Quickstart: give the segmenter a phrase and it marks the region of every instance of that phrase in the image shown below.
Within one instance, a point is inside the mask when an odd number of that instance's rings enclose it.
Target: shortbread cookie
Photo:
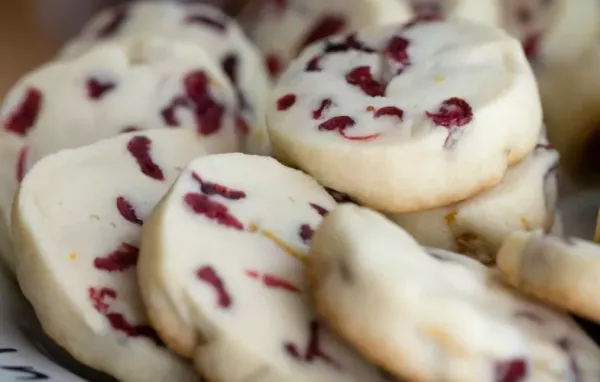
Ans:
[[[318,183],[303,173],[286,167],[271,158],[238,154],[226,154],[197,159],[186,168],[171,190],[156,208],[144,227],[138,273],[143,298],[152,323],[170,348],[186,357],[193,358],[197,369],[211,381],[315,381],[380,381],[379,375],[333,336],[325,326],[318,322],[310,304],[304,280],[304,267],[313,231],[327,212],[335,206],[335,202]]]
[[[408,234],[381,215],[368,209],[346,204],[331,212],[316,231],[308,263],[308,271],[317,309],[345,338],[367,357],[397,376],[412,381],[510,382],[543,381],[570,381],[593,382],[600,380],[600,351],[566,314],[560,313],[519,295],[502,284],[493,271],[469,258],[449,252],[422,248]]]
[[[24,139],[25,150],[10,150],[12,158],[2,164],[20,178],[39,160],[45,156],[63,149],[78,147],[131,130],[181,127],[196,131],[203,136],[207,144],[216,151],[238,151],[241,136],[236,126],[237,103],[235,93],[224,74],[201,49],[194,45],[167,40],[146,38],[138,41],[131,40],[126,43],[107,43],[96,47],[88,53],[74,60],[50,63],[25,76],[8,94],[0,114],[4,131]],[[0,201],[9,201],[15,190],[14,183],[2,181],[1,185],[3,197]],[[9,216],[10,204],[1,203],[0,208],[2,217]],[[0,250],[6,257],[11,257],[11,249],[3,246]]]
[[[389,212],[413,212],[445,205],[465,199],[500,182],[508,166],[517,162],[534,149],[542,126],[541,107],[535,80],[519,42],[497,29],[463,21],[429,22],[364,30],[357,35],[352,34],[331,39],[306,50],[280,79],[274,90],[267,117],[274,153],[309,173],[324,185],[345,193],[366,206]]]
[[[500,184],[465,201],[441,208],[408,214],[394,214],[389,216],[408,232],[422,245],[453,251],[470,256],[486,264],[493,264],[498,250],[507,236],[514,231],[528,231],[541,228],[548,232],[553,227],[557,195],[558,153],[544,140],[538,144],[533,152],[520,162],[509,169]]]
[[[213,6],[205,4],[191,4],[161,1],[157,2],[147,1],[140,1],[107,9],[94,18],[79,36],[63,50],[62,57],[73,57],[87,51],[101,41],[122,40],[139,37],[156,36],[194,44],[203,48],[214,61],[218,63],[236,88],[240,109],[239,121],[241,128],[245,129],[246,135],[244,150],[254,154],[270,154],[270,147],[265,125],[264,117],[268,93],[270,86],[268,75],[260,52],[243,33],[237,22]]]
[[[378,25],[408,21],[413,14],[410,4],[405,0],[266,0],[251,0],[241,16],[245,28],[252,39],[264,53],[266,65],[272,77],[277,78],[294,58],[307,46],[313,43],[336,34],[343,33],[373,25]]]
[[[112,375],[122,381],[197,381],[190,367],[167,350],[149,325],[137,287],[136,267],[142,223],[188,161],[206,153],[202,139],[193,132],[181,130],[133,133],[101,141],[89,146],[50,155],[37,164],[22,183],[13,210],[13,235],[18,256],[17,273],[22,291],[32,304],[43,327],[49,336],[78,360],[89,366]]]
[[[594,243],[574,238],[563,239],[546,235],[539,231],[531,233],[514,233],[507,238],[498,254],[498,267],[505,281],[516,288],[559,307],[596,321],[600,321],[600,300],[597,291],[600,286],[600,246]]]

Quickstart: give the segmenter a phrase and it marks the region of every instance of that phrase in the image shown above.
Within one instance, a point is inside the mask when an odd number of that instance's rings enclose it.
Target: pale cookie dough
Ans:
[[[557,197],[558,153],[544,141],[539,142],[534,151],[520,162],[509,169],[499,185],[462,202],[440,208],[408,214],[393,214],[389,216],[416,239],[421,245],[448,250],[470,256],[487,265],[493,264],[498,250],[507,236],[514,231],[528,231],[541,228],[548,232],[553,228]]]
[[[260,52],[244,34],[237,22],[213,6],[205,4],[193,4],[159,1],[140,1],[107,9],[102,12],[85,27],[81,35],[67,45],[60,56],[66,58],[77,56],[103,41],[120,41],[132,38],[156,36],[194,44],[205,50],[213,60],[220,65],[235,87],[240,107],[239,124],[246,134],[243,150],[255,154],[270,154],[270,145],[266,130],[264,118],[267,99],[270,88],[270,81]]]
[[[155,205],[173,183],[183,167],[192,159],[207,153],[201,138],[195,132],[162,130],[126,134],[77,149],[62,151],[44,158],[30,172],[21,185],[13,211],[13,236],[18,257],[17,274],[22,291],[31,303],[46,333],[80,362],[111,375],[124,382],[199,381],[192,368],[166,349],[148,322],[138,289],[136,273],[142,224]]]
[[[25,140],[25,151],[11,150],[13,158],[1,163],[21,178],[34,164],[46,155],[65,149],[78,147],[128,131],[164,128],[183,128],[197,131],[214,151],[238,151],[241,137],[236,125],[237,104],[235,92],[224,74],[201,49],[194,45],[156,38],[147,38],[142,40],[130,40],[125,43],[108,43],[97,46],[86,54],[73,60],[49,63],[22,78],[8,94],[0,112],[3,131]],[[0,183],[0,210],[3,220],[10,215],[10,202],[15,190],[13,181]],[[9,267],[14,269],[11,249],[2,245],[0,251],[8,261]],[[2,225],[9,227],[8,219]]]
[[[194,359],[195,367],[211,381],[233,382],[238,381],[268,382],[291,381],[355,382],[381,381],[378,373],[332,335],[328,329],[315,319],[304,280],[304,267],[313,231],[327,212],[335,206],[335,202],[317,182],[301,172],[285,167],[272,158],[234,154],[226,154],[197,159],[188,166],[168,194],[156,208],[144,228],[138,272],[142,295],[152,323],[170,348],[183,356]]]
[[[335,34],[342,33],[374,25],[382,25],[391,23],[408,21],[413,15],[410,5],[406,0],[257,0],[250,0],[241,17],[244,26],[250,37],[264,53],[266,65],[272,77],[277,78],[287,67],[290,62],[307,46],[315,42]]]
[[[547,302],[559,307],[596,321],[600,321],[600,299],[597,294],[600,286],[600,245],[580,239],[572,238],[565,239],[544,235],[541,231],[532,233],[514,233],[507,238],[498,254],[498,267],[505,281],[516,288]]]
[[[303,53],[280,79],[273,92],[267,120],[275,155],[309,173],[324,185],[347,194],[361,204],[387,212],[405,213],[443,206],[465,199],[500,182],[510,164],[515,164],[534,149],[542,127],[541,107],[536,82],[519,42],[497,29],[463,21],[425,22],[407,26],[397,25],[364,30],[356,35],[340,36],[311,47]]]
[[[368,209],[346,204],[331,212],[316,231],[308,264],[308,272],[317,310],[352,344],[368,358],[399,377],[412,381],[461,382],[567,382],[571,381],[594,382],[600,379],[600,351],[566,314],[560,313],[519,295],[501,283],[494,271],[467,257],[444,251],[422,248],[408,234],[381,215]]]

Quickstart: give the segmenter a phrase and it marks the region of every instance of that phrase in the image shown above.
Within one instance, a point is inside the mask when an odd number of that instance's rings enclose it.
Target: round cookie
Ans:
[[[126,134],[76,149],[62,151],[44,158],[30,172],[21,185],[13,211],[13,235],[17,259],[17,275],[22,291],[31,303],[46,333],[80,362],[111,375],[124,382],[175,381],[199,381],[191,367],[166,349],[148,322],[138,289],[135,267],[138,260],[142,224],[160,198],[164,195],[183,167],[192,159],[207,153],[202,138],[193,132],[184,130],[172,131],[161,130]]]
[[[408,234],[381,215],[368,209],[348,204],[339,207],[326,217],[315,233],[308,263],[308,273],[317,309],[345,338],[367,357],[397,376],[412,381],[511,382],[546,381],[597,381],[600,377],[600,351],[566,314],[560,313],[519,295],[500,282],[494,271],[467,257],[444,251],[422,248]]]
[[[340,36],[308,48],[280,79],[274,90],[268,112],[267,121],[275,155],[309,173],[323,185],[345,193],[362,204],[387,212],[405,213],[443,206],[465,199],[499,183],[510,164],[516,163],[534,149],[542,127],[541,107],[536,82],[519,42],[497,29],[464,21],[450,21],[388,26],[364,30],[356,35]]]
[[[245,35],[235,20],[229,17],[216,7],[206,4],[195,4],[159,1],[139,1],[104,10],[85,27],[81,35],[74,40],[62,51],[61,58],[77,56],[103,41],[110,41],[141,37],[156,36],[194,44],[205,50],[213,60],[218,63],[234,85],[240,106],[239,122],[247,134],[243,149],[249,153],[266,155],[270,153],[270,146],[265,125],[264,117],[270,82],[261,54]]]
[[[564,239],[546,235],[539,231],[530,233],[513,233],[506,239],[498,253],[498,268],[504,280],[516,288],[535,297],[561,308],[596,321],[600,321],[600,301],[597,292],[600,282],[600,246],[595,243],[575,238]]]
[[[188,358],[193,358],[196,368],[211,381],[258,381],[265,382],[288,381],[382,381],[378,373],[332,335],[328,329],[317,321],[311,306],[304,280],[304,267],[313,230],[327,212],[335,206],[335,201],[318,183],[305,174],[286,167],[271,158],[238,154],[224,154],[197,159],[188,166],[170,191],[156,208],[144,228],[138,274],[142,294],[151,321],[170,348]]]
[[[445,207],[407,214],[393,214],[389,216],[417,240],[421,245],[448,250],[470,256],[487,265],[493,264],[498,250],[507,236],[514,231],[528,231],[541,228],[548,232],[553,228],[557,196],[558,154],[544,139],[538,143],[535,150],[520,162],[509,169],[500,184],[467,200]]]
[[[315,0],[251,0],[244,10],[241,16],[242,22],[250,37],[264,53],[266,65],[272,77],[276,78],[285,70],[288,65],[306,46],[335,34],[361,29],[368,26],[408,21],[412,16],[412,9],[406,0],[329,0],[325,1]]]
[[[65,149],[78,147],[128,131],[163,128],[182,128],[198,131],[213,151],[238,151],[241,137],[236,125],[237,104],[235,92],[224,74],[201,49],[195,45],[157,38],[143,39],[101,44],[76,59],[49,63],[23,77],[8,94],[0,113],[3,130],[24,140],[26,150],[10,150],[12,157],[4,165],[16,162],[19,170],[9,169],[20,178],[38,161],[46,155]],[[14,192],[14,174],[8,180],[2,179],[2,193],[8,197],[0,200],[9,201]],[[0,251],[13,269],[11,248],[2,246]],[[2,218],[9,217],[11,205],[2,203],[0,207]],[[10,226],[7,220],[3,225]]]

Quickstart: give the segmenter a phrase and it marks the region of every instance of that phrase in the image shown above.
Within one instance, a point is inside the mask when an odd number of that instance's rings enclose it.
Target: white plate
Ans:
[[[73,360],[63,351],[44,335],[29,305],[22,296],[15,281],[0,267],[0,382],[33,381],[80,382],[86,380],[97,382],[113,381],[110,377],[87,369]],[[563,228],[565,235],[582,237],[588,239],[592,238],[595,225],[597,212],[600,207],[600,191],[573,193],[560,202],[560,209],[563,220]],[[597,333],[599,329],[591,325],[591,330]],[[600,336],[594,336],[600,340]]]

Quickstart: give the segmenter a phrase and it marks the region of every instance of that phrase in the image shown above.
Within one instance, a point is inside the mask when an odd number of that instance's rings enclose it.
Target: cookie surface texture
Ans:
[[[504,286],[493,271],[467,257],[448,252],[420,247],[408,234],[381,215],[368,209],[346,204],[329,213],[315,233],[308,266],[308,273],[317,309],[329,323],[365,356],[397,376],[413,381],[437,381],[490,382],[507,381],[596,381],[600,378],[599,349],[575,324],[568,316],[527,299]]]
[[[21,185],[13,213],[13,234],[18,256],[17,274],[21,289],[32,305],[46,333],[76,359],[93,368],[107,373],[124,382],[167,381],[198,381],[193,369],[166,349],[148,322],[139,293],[135,268],[139,257],[139,242],[143,222],[185,165],[194,158],[206,154],[202,138],[192,131],[155,130],[147,132],[132,133],[101,141],[91,145],[50,155],[38,163]]]
[[[335,203],[323,188],[307,175],[282,165],[272,158],[234,154],[201,158],[191,163],[184,171],[172,189],[155,210],[144,228],[138,272],[142,294],[152,322],[169,347],[187,358],[193,358],[197,369],[211,381],[378,381],[382,379],[375,370],[344,345],[319,321],[311,307],[305,283],[304,267],[313,230]]]
[[[290,67],[276,85],[268,111],[267,120],[275,155],[309,173],[325,186],[347,194],[361,204],[387,212],[413,212],[442,206],[465,199],[500,182],[508,166],[517,162],[534,149],[542,127],[541,108],[535,80],[519,42],[497,29],[462,21],[451,21],[388,26],[364,30],[360,33],[337,37],[307,49]]]

